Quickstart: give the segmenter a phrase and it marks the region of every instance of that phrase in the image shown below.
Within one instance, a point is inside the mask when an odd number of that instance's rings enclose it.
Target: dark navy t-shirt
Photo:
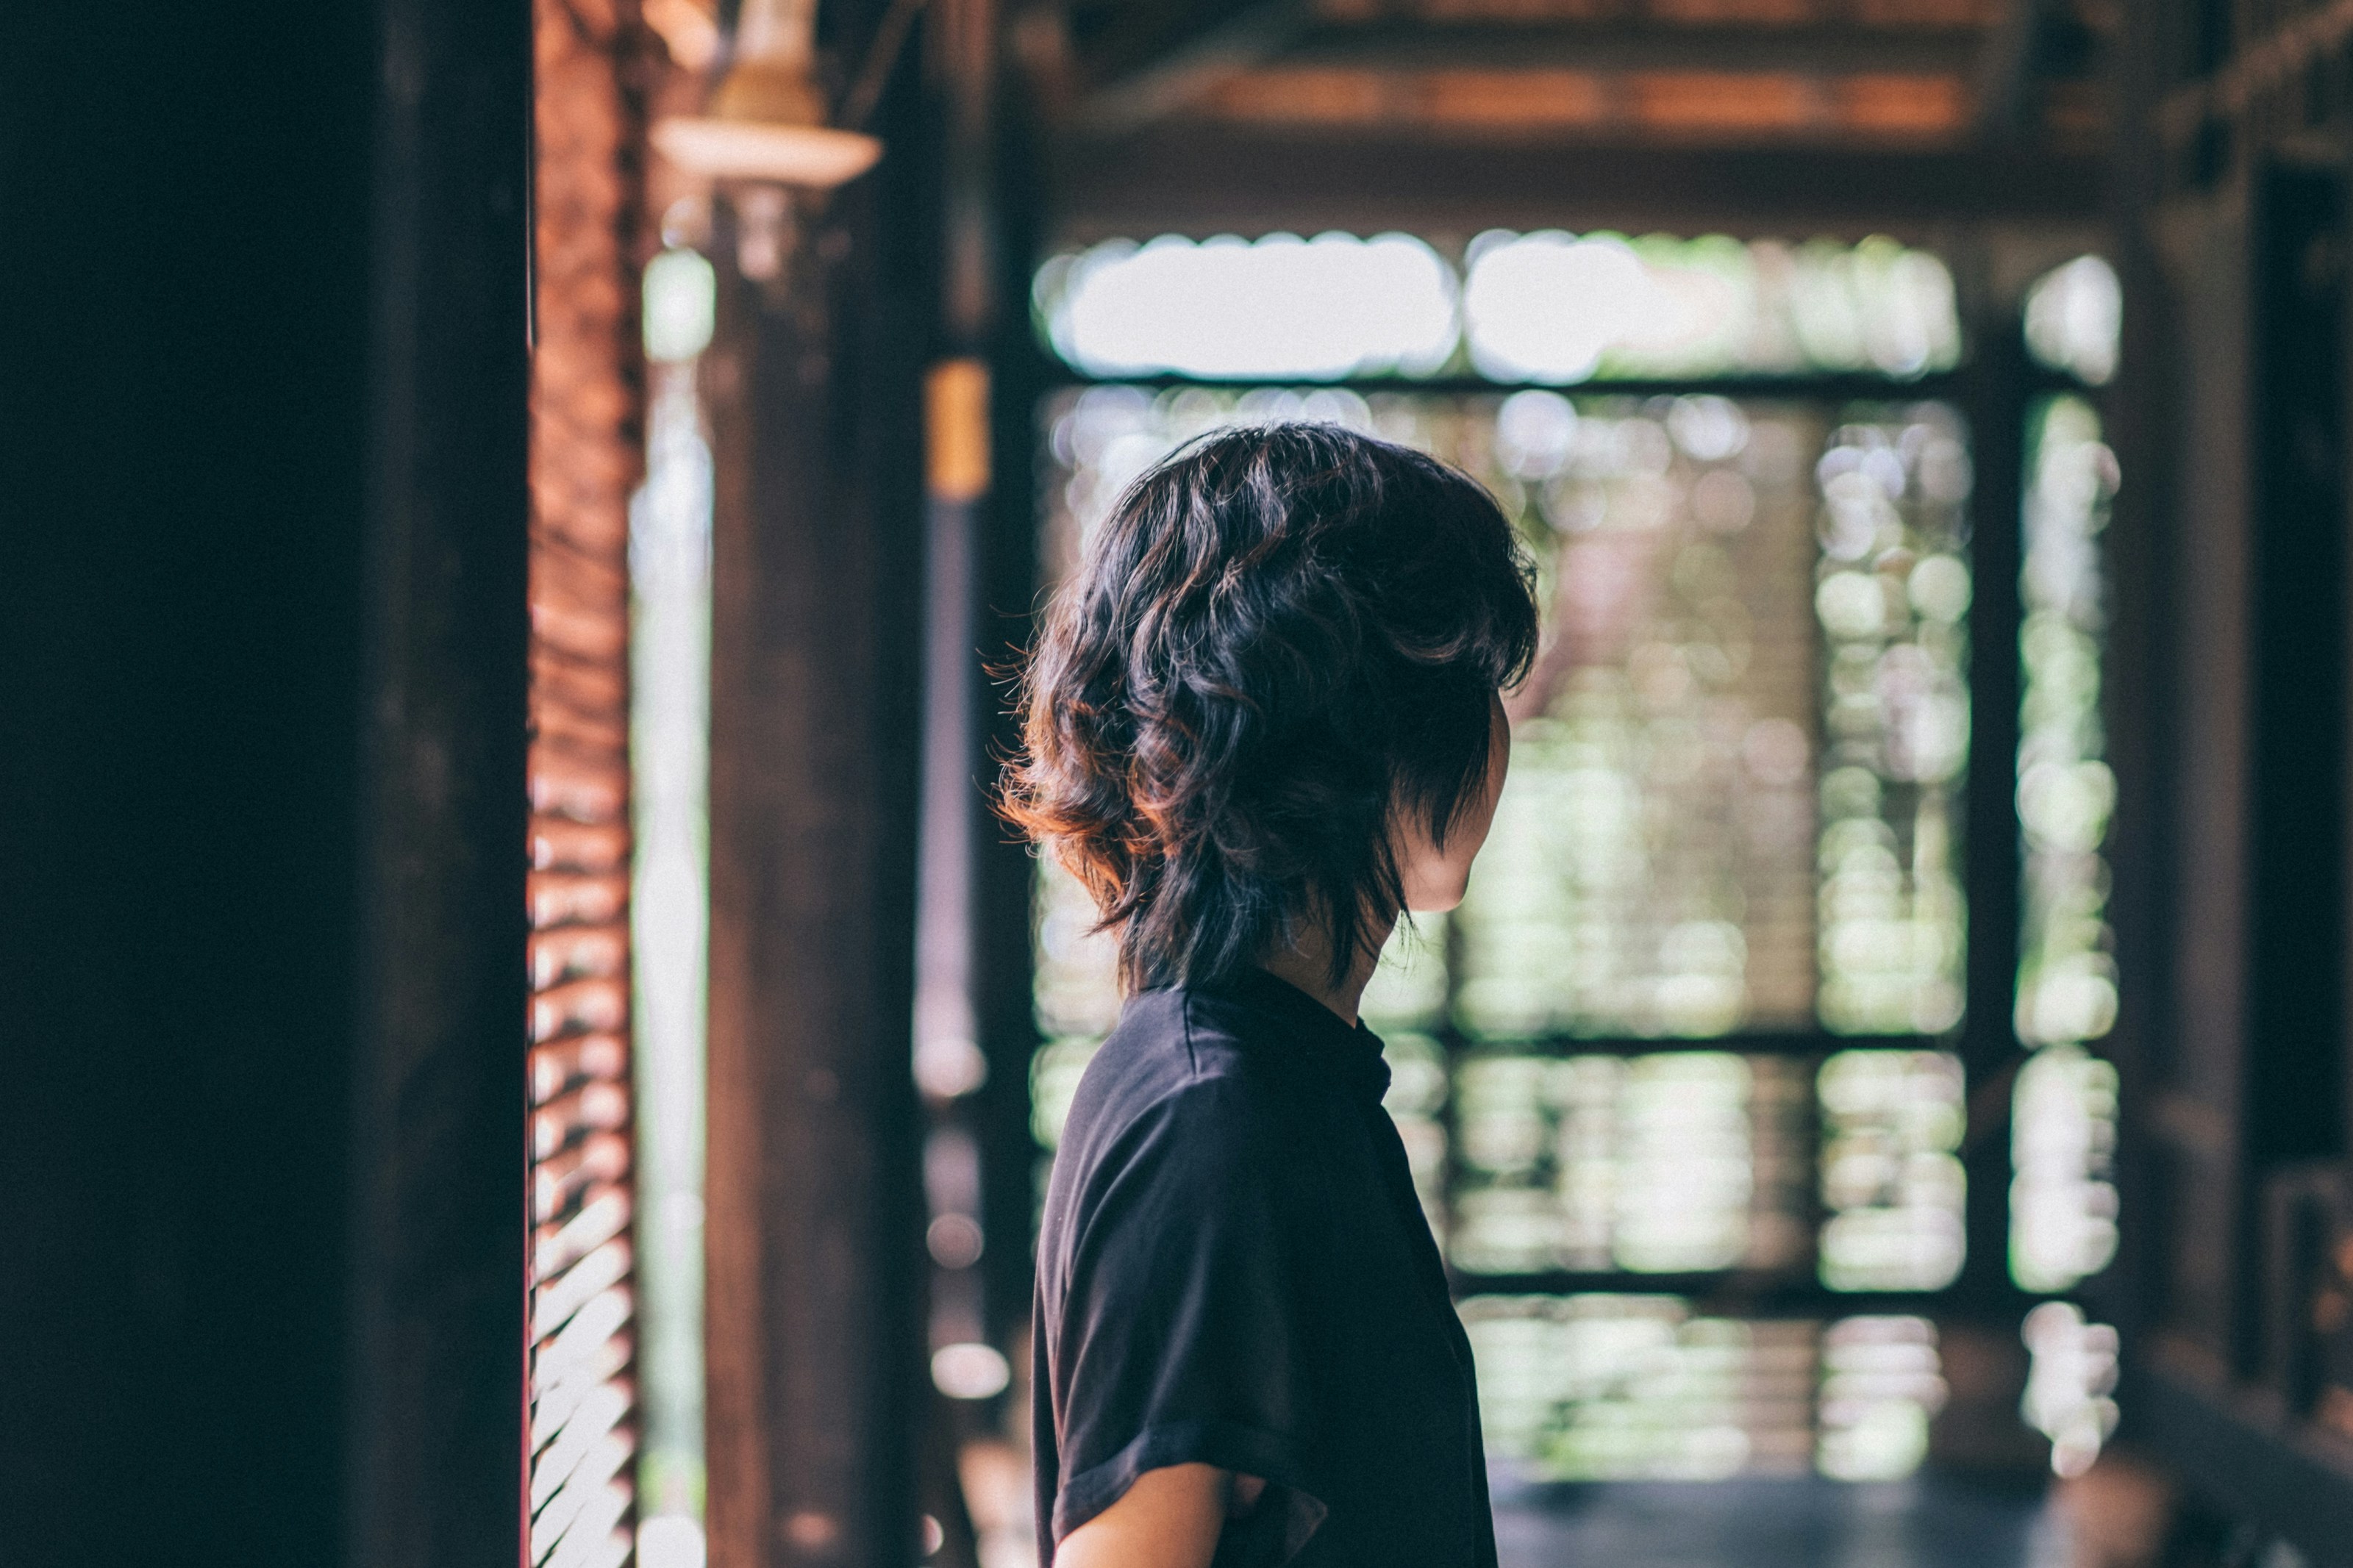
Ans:
[[[1229,1525],[1215,1559],[1219,1567],[1491,1568],[1496,1563],[1470,1352],[1395,1129],[1379,1101],[1389,1079],[1378,1039],[1281,980],[1257,973],[1227,985],[1145,993],[1133,998],[1079,1085],[1051,1174],[1039,1241],[1032,1426],[1042,1563],[1062,1538],[1117,1500],[1144,1470],[1196,1461],[1266,1479],[1260,1504]]]

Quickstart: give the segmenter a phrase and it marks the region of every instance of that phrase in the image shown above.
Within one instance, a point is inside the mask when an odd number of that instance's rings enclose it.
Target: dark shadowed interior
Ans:
[[[1019,730],[1011,671],[1129,485],[1200,436],[1303,420],[1427,452],[1485,488],[1534,563],[1542,643],[1506,705],[1513,769],[1462,907],[1398,933],[1364,997],[1418,1193],[1469,1342],[1506,1568],[2328,1568],[2353,1564],[2352,487],[2353,5],[2295,0],[379,0],[349,11],[132,5],[0,20],[0,1563],[1036,1568],[1028,1441],[1033,1236],[1072,1093],[1123,1006],[1117,945],[1082,886],[990,809]]]

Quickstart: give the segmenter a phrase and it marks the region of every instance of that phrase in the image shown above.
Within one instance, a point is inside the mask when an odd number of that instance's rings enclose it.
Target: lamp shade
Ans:
[[[651,141],[663,155],[684,169],[710,178],[770,182],[813,188],[835,188],[862,174],[881,158],[883,144],[872,136],[820,126],[704,116],[667,118],[652,127]]]
[[[744,0],[735,31],[735,58],[713,92],[706,115],[665,118],[651,129],[651,142],[663,155],[687,171],[714,179],[753,181],[822,189],[838,186],[862,174],[880,159],[883,145],[874,137],[827,126],[824,100],[810,79],[815,0]]]

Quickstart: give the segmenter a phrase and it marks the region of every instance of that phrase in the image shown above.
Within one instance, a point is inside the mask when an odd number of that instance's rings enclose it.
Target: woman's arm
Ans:
[[[1264,1489],[1265,1481],[1197,1462],[1145,1471],[1116,1502],[1068,1535],[1055,1549],[1055,1568],[1208,1568],[1229,1512],[1248,1512]]]

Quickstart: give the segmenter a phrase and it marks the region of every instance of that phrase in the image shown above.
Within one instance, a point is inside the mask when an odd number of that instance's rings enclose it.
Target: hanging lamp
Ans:
[[[651,141],[662,154],[687,171],[711,178],[829,190],[859,176],[879,161],[884,147],[876,137],[828,126],[826,103],[812,81],[816,0],[744,0],[735,32],[733,58],[712,94],[705,115],[668,117],[652,127]]]

